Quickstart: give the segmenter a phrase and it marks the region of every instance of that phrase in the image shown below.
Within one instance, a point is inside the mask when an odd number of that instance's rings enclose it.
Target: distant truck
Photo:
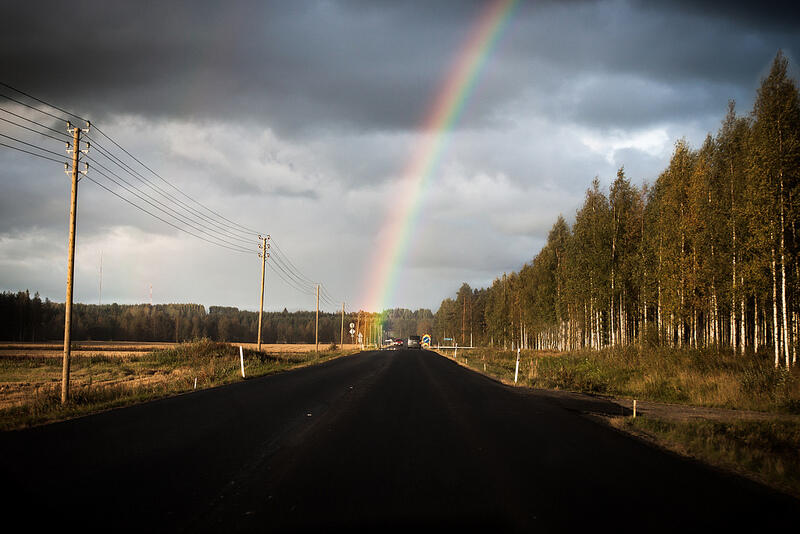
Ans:
[[[407,344],[407,348],[412,349],[421,349],[421,340],[420,336],[416,335],[413,335],[408,337]]]

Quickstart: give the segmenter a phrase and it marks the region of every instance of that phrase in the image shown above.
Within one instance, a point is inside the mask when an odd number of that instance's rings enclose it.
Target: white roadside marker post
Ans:
[[[454,342],[455,349],[454,352],[454,359],[458,360],[457,359],[457,350],[458,346],[457,342]]]
[[[633,418],[636,418],[637,408],[637,402],[634,398],[633,403]]]
[[[518,375],[520,356],[520,350],[518,347],[517,354],[515,370],[515,374],[514,383],[517,384],[518,379]]]
[[[245,373],[243,357],[243,349],[241,345],[240,348],[240,358],[241,370],[242,378],[245,378]]]
[[[195,377],[194,382],[194,389],[198,388],[197,387],[197,377]]]

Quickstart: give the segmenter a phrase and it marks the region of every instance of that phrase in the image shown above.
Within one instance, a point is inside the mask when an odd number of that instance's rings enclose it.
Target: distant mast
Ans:
[[[103,265],[102,267],[103,252],[101,248],[100,260],[99,271],[99,286],[98,305],[101,305],[102,299],[102,287]]]

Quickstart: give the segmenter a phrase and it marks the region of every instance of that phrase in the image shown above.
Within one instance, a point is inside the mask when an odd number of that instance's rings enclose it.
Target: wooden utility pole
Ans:
[[[344,326],[344,312],[345,304],[343,301],[342,305],[341,323],[341,327],[340,347],[343,346]]]
[[[73,135],[72,147],[67,150],[72,152],[72,167],[70,171],[67,167],[66,171],[72,177],[69,231],[68,258],[67,284],[65,310],[64,347],[62,374],[61,403],[66,404],[69,398],[69,383],[71,348],[71,317],[73,298],[74,259],[75,251],[78,183],[78,168],[80,149],[80,135],[82,131],[78,126],[72,128],[68,121],[66,130]],[[87,131],[89,126],[87,122]]]
[[[319,284],[317,284],[316,291],[316,331],[315,338],[316,348],[316,352],[319,352],[319,338],[318,334],[319,330]]]
[[[265,281],[265,266],[266,260],[269,256],[268,250],[270,246],[268,242],[271,236],[267,235],[265,238],[258,237],[262,239],[262,243],[258,245],[262,250],[259,254],[262,260],[261,281],[260,303],[258,325],[257,350],[261,351],[262,335],[262,325],[263,305]]]

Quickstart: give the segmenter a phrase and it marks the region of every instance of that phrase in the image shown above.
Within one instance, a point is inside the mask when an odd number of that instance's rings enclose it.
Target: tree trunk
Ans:
[[[775,249],[773,245],[771,249],[771,270],[773,286],[772,296],[773,304],[773,333],[774,355],[774,364],[775,368],[779,368],[779,360],[780,350],[778,332],[778,312],[777,308],[778,304],[777,295],[777,281],[776,268]]]

